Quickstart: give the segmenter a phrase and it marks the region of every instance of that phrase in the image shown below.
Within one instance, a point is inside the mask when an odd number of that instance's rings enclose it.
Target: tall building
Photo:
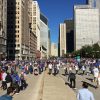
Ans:
[[[58,55],[58,49],[56,45],[56,43],[51,43],[51,56],[53,56],[57,57]]]
[[[51,39],[50,30],[49,28],[48,35],[48,59],[51,55]]]
[[[37,44],[37,38],[36,34],[32,31],[32,2],[34,1],[30,0],[28,2],[28,9],[29,23],[29,56],[30,60],[34,60],[32,59],[36,58]]]
[[[59,54],[57,55],[61,57],[64,56],[66,53],[66,24],[65,23],[61,23],[59,27],[59,38],[58,42],[59,40],[58,47],[59,51],[58,49],[59,53],[58,51]]]
[[[98,8],[100,13],[100,11],[100,0],[95,0],[96,4],[96,8]]]
[[[28,0],[28,10],[29,22],[31,28],[32,22],[32,1],[35,1],[33,0]]]
[[[40,37],[41,51],[41,58],[45,58],[44,57],[48,58],[50,50],[49,51],[49,47],[50,45],[49,46],[50,38],[49,36],[50,36],[48,24],[48,20],[46,16],[41,13],[40,16]]]
[[[91,8],[92,6],[92,8],[96,6],[96,0],[86,0],[86,4],[90,5]]]
[[[23,60],[21,59],[25,60],[23,59],[29,59],[29,23],[28,8],[28,0],[8,0],[7,5],[8,8],[7,13],[7,22],[8,20],[7,25],[7,53],[8,59],[12,60],[16,59]]]
[[[37,50],[40,51],[40,9],[37,1],[32,1],[32,32],[35,33],[35,34],[37,38]]]
[[[66,52],[70,53],[74,51],[74,21],[72,19],[68,19],[63,22],[66,24]]]
[[[0,0],[0,60],[4,60],[2,59],[6,58],[6,46],[7,32],[7,0]]]
[[[99,27],[100,23],[99,25],[99,10],[95,8],[90,8],[92,7],[88,8],[81,8],[81,7],[79,8],[78,6],[74,6],[74,46],[75,50],[77,50],[81,48],[83,47],[81,46],[87,45],[91,45],[98,42],[100,38],[99,33],[99,29],[100,31]]]

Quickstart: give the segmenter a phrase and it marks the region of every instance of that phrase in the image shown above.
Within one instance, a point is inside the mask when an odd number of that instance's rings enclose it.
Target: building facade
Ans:
[[[7,13],[7,21],[8,19],[7,26],[7,56],[8,56],[7,58],[11,60],[17,59],[22,60],[29,59],[29,23],[28,8],[28,1],[26,0],[8,0],[7,5],[8,8]]]
[[[50,39],[49,35],[50,37],[48,25],[48,21],[47,17],[45,17],[41,12],[40,17],[40,38],[41,52],[41,58],[45,58],[43,57],[48,58],[49,54],[50,50],[49,52],[49,48],[50,44],[49,46],[49,39]]]
[[[70,53],[74,51],[74,21],[71,19],[67,19],[63,22],[66,24],[66,49],[67,53]]]
[[[48,35],[48,58],[51,57],[51,39],[50,30],[49,28]]]
[[[58,49],[56,43],[51,43],[51,56],[57,57],[58,55]]]
[[[35,0],[31,1],[33,0],[29,0],[28,3],[28,9],[29,23],[29,56],[30,60],[32,60],[36,58],[37,44],[37,38],[36,34],[32,31],[32,2]]]
[[[37,50],[40,51],[40,9],[37,1],[32,1],[32,32],[36,35],[37,39]]]
[[[93,8],[94,7],[96,6],[96,1],[98,0],[86,0],[86,4]]]
[[[79,8],[76,7],[78,6],[74,6],[74,49],[77,50],[82,48],[82,46],[87,45],[91,45],[98,42],[100,38],[99,33],[99,29],[100,31],[99,26],[99,10],[95,8],[85,8],[84,9],[82,8],[77,7]]]
[[[59,47],[58,45],[59,49],[59,51],[58,49],[59,53],[58,55],[61,57],[65,55],[66,53],[66,24],[65,23],[61,23],[59,26],[59,41],[58,39],[59,43]]]
[[[6,53],[6,47],[7,33],[7,0],[0,0],[0,60],[1,60],[5,59],[7,54]]]

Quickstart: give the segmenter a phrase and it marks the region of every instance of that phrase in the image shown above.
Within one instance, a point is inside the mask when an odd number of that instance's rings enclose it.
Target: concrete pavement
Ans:
[[[49,75],[48,74],[46,70],[44,77],[43,93],[43,96],[41,100],[76,100],[76,96],[74,92],[66,85],[65,84],[64,80],[58,75],[57,76]]]
[[[88,83],[89,85],[89,90],[93,93],[95,100],[100,100],[100,85],[99,88],[96,89],[96,87],[95,89],[96,83],[90,81],[94,78],[93,77],[92,75],[86,76],[88,75],[81,75],[80,73],[83,73],[81,72],[83,71],[79,71],[79,73],[78,71],[79,75],[76,75],[76,88],[78,89],[74,90],[72,89],[75,93],[76,95],[78,91],[78,90],[82,88],[82,81],[84,81]],[[66,82],[67,79],[68,78],[63,75],[64,73],[63,67],[61,70],[60,68],[60,77]]]

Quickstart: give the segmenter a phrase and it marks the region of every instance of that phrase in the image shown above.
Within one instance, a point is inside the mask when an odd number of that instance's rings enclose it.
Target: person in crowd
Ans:
[[[41,70],[41,62],[38,67],[39,71],[39,73],[40,75],[42,71]]]
[[[85,65],[82,65],[83,76],[85,73],[85,69],[86,71]]]
[[[76,74],[78,73],[78,69],[79,69],[77,64],[75,64],[75,68]]]
[[[33,67],[31,63],[30,62],[29,69],[30,74],[33,74]]]
[[[94,82],[96,82],[96,86],[98,86],[98,81],[99,71],[97,67],[94,67],[93,72],[94,78]]]
[[[76,77],[75,73],[73,73],[72,71],[69,73],[68,80],[70,83],[70,87],[76,89]]]
[[[72,67],[73,66],[69,65],[69,75],[72,71]]]
[[[21,84],[20,89],[22,90],[26,89],[27,85],[24,75],[24,73],[21,73],[20,80],[21,80]]]
[[[11,86],[12,80],[12,78],[9,72],[7,72],[7,75],[5,79],[6,80],[7,88]]]
[[[64,71],[65,77],[68,73],[67,66],[64,67]]]
[[[3,68],[2,75],[2,86],[3,90],[6,90],[7,88],[6,79],[5,81],[7,74],[6,72]]]
[[[0,82],[2,79],[2,74],[1,65],[0,68]]]
[[[38,71],[39,67],[39,64],[36,62],[35,61],[34,68],[34,75],[38,75],[39,73],[39,69]]]
[[[17,72],[15,72],[12,76],[12,81],[13,81],[11,86],[13,87],[17,95],[18,93],[19,95],[20,89],[20,78]]]
[[[53,65],[54,71],[53,75],[56,76],[57,72],[57,65],[54,63]]]
[[[98,83],[97,87],[99,87],[100,85],[100,74],[99,72],[98,79]]]
[[[13,95],[16,93],[13,92],[13,88],[12,87],[8,87],[7,92],[8,93],[2,96],[0,96],[0,100],[13,100]]]
[[[57,74],[59,74],[60,66],[60,64],[58,62],[56,66],[57,66]]]
[[[53,68],[52,63],[49,63],[48,68],[49,66],[49,75],[52,74],[52,66]]]
[[[85,82],[83,82],[82,86],[83,88],[79,90],[77,96],[77,100],[95,100],[93,94],[93,93],[88,90],[88,84]]]

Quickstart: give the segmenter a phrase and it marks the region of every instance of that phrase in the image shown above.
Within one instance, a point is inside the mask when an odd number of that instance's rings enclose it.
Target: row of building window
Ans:
[[[16,2],[9,2],[8,5],[14,5],[15,3]],[[16,3],[16,5],[19,5],[21,3],[17,2]]]

